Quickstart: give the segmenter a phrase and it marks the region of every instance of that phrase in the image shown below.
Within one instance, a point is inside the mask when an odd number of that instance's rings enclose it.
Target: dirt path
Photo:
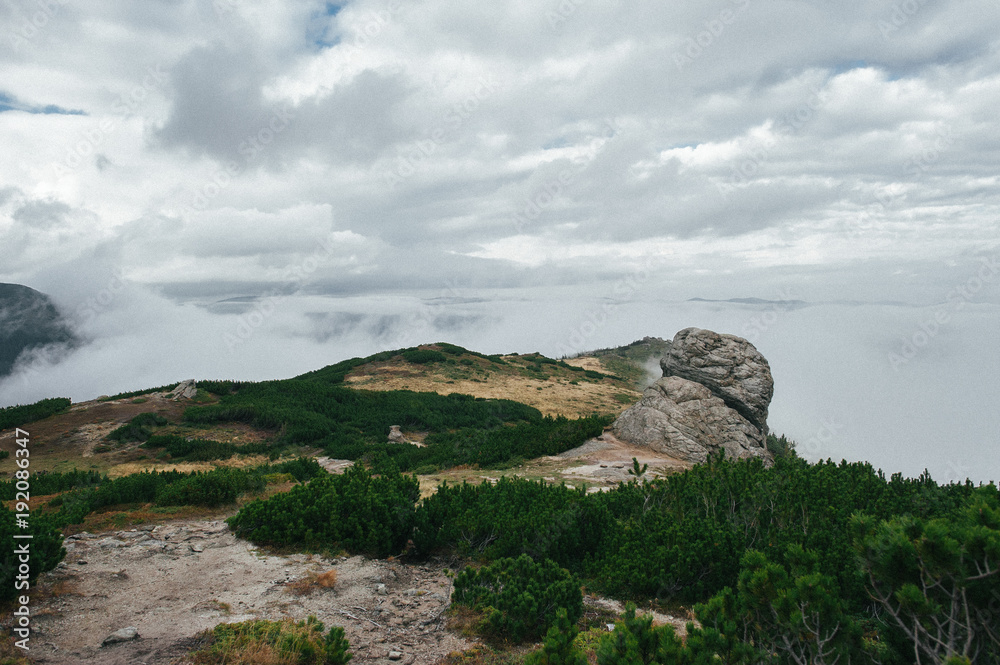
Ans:
[[[527,461],[519,466],[502,470],[479,470],[462,467],[445,470],[437,473],[419,476],[422,496],[430,496],[442,481],[455,484],[467,481],[471,483],[488,482],[497,482],[500,476],[515,476],[555,483],[563,482],[572,487],[587,486],[588,492],[605,491],[614,487],[620,482],[628,482],[634,478],[628,473],[632,466],[632,459],[636,458],[640,464],[649,464],[645,476],[650,479],[679,472],[690,468],[692,464],[620,440],[609,430],[603,434],[559,455],[541,457]]]
[[[220,623],[256,618],[301,620],[312,613],[328,626],[343,625],[355,656],[353,663],[401,663],[405,665],[434,663],[452,651],[466,649],[469,643],[444,629],[441,617],[450,595],[450,582],[439,564],[416,566],[359,557],[328,559],[310,555],[271,556],[257,551],[250,543],[234,538],[223,521],[185,521],[97,535],[83,533],[66,538],[67,559],[43,578],[42,583],[52,596],[36,604],[32,655],[41,663],[115,665],[174,663],[196,645],[195,635]],[[102,647],[102,641],[114,632],[130,626],[138,629],[139,639]],[[337,583],[326,589],[315,578],[333,569]],[[389,651],[402,653],[401,660],[389,661]]]

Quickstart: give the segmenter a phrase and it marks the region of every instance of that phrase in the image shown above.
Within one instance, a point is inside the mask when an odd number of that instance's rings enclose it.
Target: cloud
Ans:
[[[991,0],[956,5],[883,0],[865,5],[724,0],[719,3],[510,2],[478,8],[453,0],[418,3],[360,0],[335,7],[324,2],[178,0],[170,3],[95,6],[67,3],[39,17],[34,5],[2,4],[4,89],[0,94],[0,229],[5,251],[0,280],[33,285],[57,298],[94,342],[50,371],[86,393],[86,374],[113,356],[144,358],[146,345],[163,344],[195,376],[198,362],[235,376],[276,375],[410,338],[408,326],[502,350],[539,344],[538,325],[559,325],[612,301],[681,302],[690,297],[772,297],[791,286],[813,301],[941,303],[979,261],[1000,254],[1000,147],[994,114],[1000,99],[1000,19]],[[208,337],[215,343],[269,299],[282,303],[266,328],[241,345],[242,365],[194,347]],[[608,341],[625,342],[672,326],[637,311]],[[980,352],[978,335],[942,334],[941,345],[966,359]],[[150,360],[119,367],[131,383],[163,378]],[[164,342],[136,328],[178,320],[184,331]],[[630,292],[627,279],[648,272],[642,296]],[[983,287],[972,302],[996,304],[996,292]]]

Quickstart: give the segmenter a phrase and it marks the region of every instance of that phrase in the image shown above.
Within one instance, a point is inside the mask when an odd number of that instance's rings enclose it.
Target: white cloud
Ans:
[[[300,342],[246,347],[267,356],[275,374],[315,357],[304,340],[348,338],[361,350],[405,323],[416,292],[448,290],[455,279],[490,301],[541,302],[558,290],[581,312],[649,257],[665,259],[651,272],[658,298],[763,296],[795,283],[807,299],[928,302],[942,301],[969,262],[997,254],[1000,245],[1000,139],[994,114],[1000,99],[1000,16],[990,0],[955,5],[928,3],[908,15],[892,0],[860,6],[731,0],[719,3],[509,2],[480,7],[456,1],[355,0],[334,11],[324,2],[287,3],[276,0],[179,0],[175,2],[94,6],[68,2],[34,24],[35,3],[0,4],[3,80],[0,84],[0,227],[5,253],[0,278],[48,291],[78,318],[119,279],[128,285],[107,308],[108,327],[91,329],[95,350],[141,356],[153,315],[110,315],[114,308],[174,317],[214,338],[227,311],[202,308],[215,299],[281,292],[289,312],[274,339]],[[519,348],[521,313],[487,336],[480,312],[448,311],[433,329],[504,349]],[[51,370],[82,388],[93,362],[82,352]],[[674,330],[648,330],[642,318],[621,328],[616,341]],[[317,238],[333,239],[306,277],[288,278],[316,258]],[[371,311],[329,303],[346,296],[371,299]],[[167,345],[179,356],[200,337],[194,331]],[[191,373],[210,357],[191,352]],[[973,351],[971,338],[941,338]],[[996,295],[984,289],[977,298],[995,303]]]

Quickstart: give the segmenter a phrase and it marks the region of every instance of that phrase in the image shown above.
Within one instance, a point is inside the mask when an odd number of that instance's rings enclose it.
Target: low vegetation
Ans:
[[[224,422],[241,422],[281,432],[276,444],[317,446],[335,459],[364,460],[381,469],[386,459],[403,471],[429,472],[461,465],[494,466],[518,457],[525,459],[564,452],[601,433],[612,420],[610,416],[594,416],[573,420],[543,416],[537,409],[509,400],[475,398],[465,395],[395,391],[387,392],[352,390],[312,374],[313,378],[210,386],[223,395],[217,404],[187,408],[185,421],[201,425]],[[391,425],[428,433],[423,447],[386,442]]]
[[[477,626],[480,633],[496,639],[507,639],[517,642],[541,637],[556,621],[557,610],[562,610],[572,624],[582,617],[582,598],[579,579],[547,558],[538,563],[526,554],[516,558],[502,558],[478,569],[469,567],[456,577],[452,599],[454,604],[466,606],[483,614]]]
[[[491,641],[472,662],[546,664],[824,665],[1000,663],[1000,493],[995,485],[938,484],[926,473],[917,478],[887,477],[867,463],[805,462],[785,436],[767,438],[775,464],[715,457],[687,471],[649,481],[645,468],[634,459],[630,481],[603,492],[508,477],[480,484],[444,484],[423,500],[415,473],[464,465],[486,468],[563,452],[600,433],[611,418],[597,415],[575,419],[545,417],[536,409],[514,401],[407,391],[368,392],[342,386],[347,373],[367,362],[504,367],[537,378],[561,370],[585,380],[608,380],[605,374],[531,354],[503,359],[440,344],[347,361],[291,380],[254,383],[209,381],[198,384],[214,403],[187,408],[181,427],[154,413],[140,414],[108,437],[165,460],[213,461],[247,453],[272,455],[296,445],[359,462],[340,476],[326,474],[312,458],[242,469],[223,467],[205,472],[152,471],[111,479],[93,470],[33,475],[31,493],[54,498],[29,513],[32,548],[29,581],[63,559],[62,530],[96,512],[123,506],[240,506],[227,522],[237,535],[260,545],[314,552],[341,551],[417,561],[440,555],[462,560],[466,567],[454,577],[453,605],[472,630]],[[304,621],[252,621],[216,626],[194,657],[196,663],[346,663],[350,656],[343,632],[310,618]],[[581,631],[582,588],[637,604],[693,607],[684,640],[669,626],[655,626],[630,604],[612,632]],[[271,431],[268,441],[238,444],[182,436],[177,432],[237,422]],[[15,516],[29,508],[16,479],[0,482],[0,498],[12,503],[0,510],[0,542],[26,532]],[[17,563],[9,547],[0,557],[0,601],[13,595]],[[9,408],[0,413],[16,422],[68,406],[68,401]],[[386,441],[391,424],[421,435],[423,446]],[[301,593],[337,583],[331,572],[301,581]],[[269,481],[294,479],[300,483],[265,499],[261,492]],[[498,655],[494,647],[537,640],[543,644],[525,657],[526,645]]]
[[[195,665],[345,665],[353,658],[342,627],[332,627],[327,632],[323,623],[312,616],[298,622],[287,619],[279,621],[256,620],[220,624],[204,636],[206,644],[190,656]]]
[[[663,631],[635,636],[636,643],[660,644],[636,661],[627,635],[598,662],[699,662],[709,652],[729,663],[770,663],[767,653],[782,654],[775,662],[834,662],[832,654],[857,662],[911,663],[915,647],[911,638],[914,622],[923,622],[926,643],[940,621],[953,621],[956,654],[996,654],[999,646],[989,603],[1000,597],[1000,498],[996,486],[938,485],[926,474],[917,479],[887,478],[866,463],[811,463],[789,455],[767,469],[759,460],[733,461],[717,457],[687,472],[654,481],[636,480],[598,494],[519,479],[501,479],[495,484],[445,486],[417,505],[416,481],[388,468],[377,479],[358,466],[345,480],[327,479],[245,507],[230,523],[249,540],[310,548],[336,546],[382,556],[407,552],[416,557],[451,552],[494,563],[456,579],[455,601],[483,613],[478,624],[485,633],[517,640],[530,634],[517,625],[518,618],[545,604],[544,628],[554,625],[557,606],[566,608],[572,623],[576,601],[540,601],[553,586],[552,570],[580,576],[589,589],[636,601],[702,602],[694,611],[702,625],[683,644]],[[504,596],[500,588],[524,589]],[[362,522],[352,523],[354,513],[366,516]]]
[[[208,472],[181,473],[176,471],[146,472],[111,479],[93,472],[77,471],[36,476],[31,479],[30,489],[36,496],[61,492],[42,509],[28,510],[29,492],[18,489],[18,479],[0,482],[0,497],[14,502],[11,507],[0,508],[0,541],[14,542],[14,533],[32,533],[29,581],[33,583],[38,575],[55,567],[66,554],[62,546],[62,529],[70,525],[79,524],[92,513],[117,506],[137,504],[151,504],[155,506],[216,506],[232,504],[242,494],[259,492],[264,489],[269,477],[285,476],[304,481],[326,472],[312,459],[299,459],[283,463],[246,469],[219,468]],[[13,548],[6,548],[0,555],[0,601],[9,600],[16,596],[15,580],[17,561]],[[27,513],[27,529],[19,526],[16,513]]]
[[[71,400],[67,398],[51,398],[41,400],[29,405],[20,405],[0,408],[0,430],[18,427],[64,412],[70,408]]]

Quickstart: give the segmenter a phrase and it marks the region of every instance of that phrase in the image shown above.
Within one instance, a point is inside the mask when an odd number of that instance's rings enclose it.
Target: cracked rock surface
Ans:
[[[704,462],[715,451],[724,450],[727,456],[738,458],[760,457],[770,464],[771,457],[766,448],[768,406],[773,395],[773,380],[768,362],[752,344],[743,338],[689,327],[676,334],[666,355],[660,362],[664,376],[646,389],[640,402],[623,412],[613,425],[614,434],[622,440],[694,463]]]

